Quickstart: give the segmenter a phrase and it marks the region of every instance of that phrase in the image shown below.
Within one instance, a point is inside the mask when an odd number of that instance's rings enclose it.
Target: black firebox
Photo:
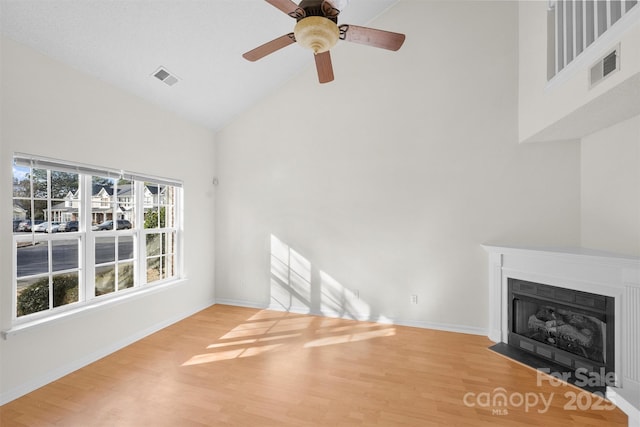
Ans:
[[[614,373],[614,298],[590,293],[509,278],[508,283],[509,308],[508,313],[509,324],[508,345],[550,362],[550,366],[560,365],[572,371],[602,374]]]

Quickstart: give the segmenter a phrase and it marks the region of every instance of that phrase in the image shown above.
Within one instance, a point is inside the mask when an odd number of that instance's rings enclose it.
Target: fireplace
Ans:
[[[586,374],[594,373],[601,375],[615,372],[614,343],[615,332],[614,323],[614,298],[606,296],[521,280],[508,278],[508,321],[509,329],[507,342],[511,346],[563,366],[574,371],[579,369]]]
[[[604,385],[606,396],[629,416],[629,426],[640,426],[640,316],[640,258],[581,248],[535,248],[489,245],[482,245],[489,255],[488,271],[489,275],[489,325],[487,333],[490,339],[506,350],[504,354],[530,366],[563,373],[598,372],[599,384]],[[585,375],[581,375],[578,380],[584,383]]]

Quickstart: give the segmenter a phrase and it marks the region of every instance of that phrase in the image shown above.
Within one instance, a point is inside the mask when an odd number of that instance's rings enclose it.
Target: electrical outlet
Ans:
[[[411,295],[411,298],[410,299],[412,304],[417,304],[418,302],[418,296],[416,295]]]

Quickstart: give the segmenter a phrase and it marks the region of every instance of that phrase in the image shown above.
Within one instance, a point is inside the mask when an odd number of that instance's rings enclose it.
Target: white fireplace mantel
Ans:
[[[509,278],[518,279],[608,296],[615,298],[615,367],[617,379],[616,387],[607,387],[607,397],[629,416],[629,426],[640,426],[640,258],[631,257],[580,248],[534,248],[492,245],[483,245],[489,256],[489,338],[495,342],[508,342],[508,305],[507,284]]]

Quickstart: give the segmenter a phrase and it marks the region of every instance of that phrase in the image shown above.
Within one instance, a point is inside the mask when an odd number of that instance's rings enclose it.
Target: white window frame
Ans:
[[[182,256],[182,182],[177,180],[77,163],[14,152],[13,164],[47,170],[47,216],[51,211],[51,171],[79,173],[79,196],[78,218],[81,228],[76,232],[54,233],[40,233],[36,236],[35,231],[12,234],[12,308],[12,329],[3,332],[4,337],[32,325],[45,323],[78,311],[83,311],[113,301],[140,295],[152,289],[183,281]],[[48,246],[49,270],[46,276],[50,279],[49,309],[17,317],[17,286],[18,282],[17,243],[23,241],[39,241],[46,242]],[[92,176],[130,179],[134,184],[133,202],[135,211],[134,228],[126,230],[116,230],[93,231],[91,226],[92,204]],[[112,236],[133,236],[133,245],[134,285],[127,289],[117,290],[95,297],[95,246],[96,238]],[[53,308],[52,275],[62,274],[68,270],[52,271],[52,245],[57,241],[78,239],[78,268],[73,270],[78,272],[78,301]],[[155,232],[175,232],[175,241],[173,275],[148,283],[146,271],[146,235]],[[176,219],[171,227],[144,229],[144,188],[145,182],[174,187],[173,213]],[[117,221],[116,211],[118,203],[117,194],[114,190],[114,201],[113,220]],[[31,191],[31,217],[34,217],[33,202],[33,191]],[[114,266],[118,265],[118,253],[116,248]],[[37,274],[44,276],[45,272]]]

